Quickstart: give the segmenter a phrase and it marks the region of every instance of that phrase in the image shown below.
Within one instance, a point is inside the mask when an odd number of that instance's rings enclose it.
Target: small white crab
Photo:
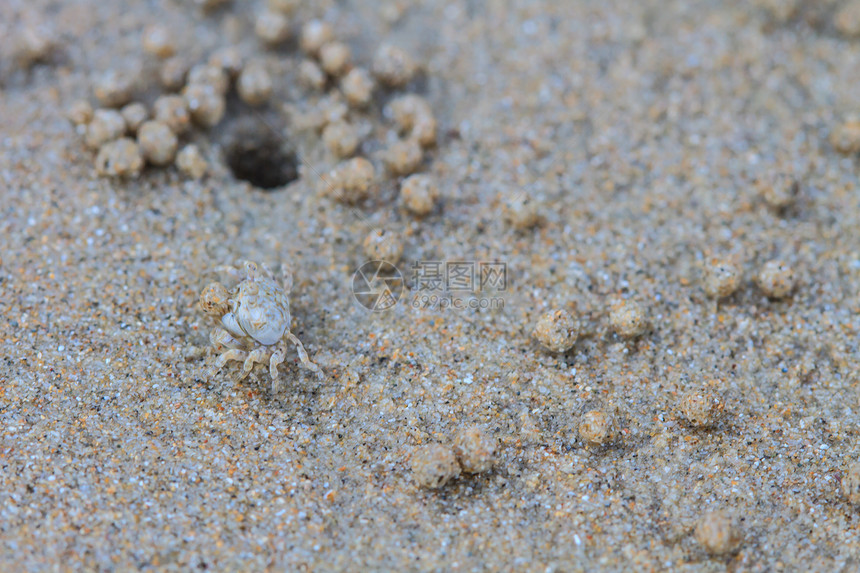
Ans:
[[[274,391],[277,387],[278,367],[285,359],[288,341],[295,345],[302,365],[323,378],[322,370],[310,360],[300,340],[290,332],[290,314],[288,296],[292,286],[292,276],[285,268],[283,274],[283,288],[276,283],[271,272],[264,266],[265,275],[259,274],[257,263],[244,262],[245,278],[230,291],[219,282],[210,283],[200,294],[200,305],[204,312],[220,320],[221,327],[211,331],[210,340],[216,349],[229,348],[219,355],[210,373],[214,376],[229,360],[244,361],[242,378],[248,375],[256,363],[268,363]],[[241,276],[241,271],[232,267],[218,267],[236,276]]]

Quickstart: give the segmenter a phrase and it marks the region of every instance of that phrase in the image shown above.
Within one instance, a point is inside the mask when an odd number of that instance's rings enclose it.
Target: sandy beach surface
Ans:
[[[6,0],[0,3],[0,468],[0,571],[853,571],[860,567],[860,511],[844,491],[860,449],[860,198],[857,154],[840,152],[833,134],[860,114],[860,4],[855,1],[663,1],[367,0],[299,2],[289,17],[292,37],[273,49],[255,35],[254,20],[266,2],[236,0],[209,12],[182,1]],[[144,30],[156,24],[168,30],[177,54],[194,64],[229,45],[265,63],[275,82],[270,102],[254,109],[230,94],[224,119],[212,128],[194,127],[179,140],[197,145],[210,168],[202,179],[151,164],[132,179],[99,176],[92,151],[67,116],[76,100],[98,105],[92,86],[107,70],[135,70],[134,100],[150,107],[160,94],[159,61],[142,48]],[[377,183],[370,197],[350,206],[326,193],[319,180],[338,163],[317,131],[301,126],[337,87],[314,91],[300,85],[298,29],[313,17],[323,19],[366,69],[380,44],[398,45],[421,66],[403,89],[377,89],[369,109],[348,112],[363,137],[359,153],[376,167]],[[217,268],[245,260],[292,270],[291,329],[326,375],[322,381],[302,367],[291,345],[275,389],[262,365],[242,380],[240,362],[209,373],[217,355],[208,338],[216,322],[198,307],[199,292],[211,281],[238,282]],[[438,120],[438,134],[418,170],[436,180],[441,198],[424,218],[407,211],[398,196],[403,177],[386,172],[384,152],[400,136],[385,106],[403,92],[422,95]],[[362,242],[377,227],[397,234],[404,253],[396,264],[408,285],[393,308],[371,313],[353,297],[354,273],[368,259]],[[473,425],[497,445],[491,470],[456,476],[440,489],[421,486],[412,467],[433,443],[449,449],[460,431]],[[240,138],[263,141],[251,154],[273,153],[277,166],[294,157],[297,179],[266,191],[240,179],[231,167]],[[541,316],[559,309],[573,316],[579,337],[567,352],[548,352],[531,334]],[[478,277],[465,288],[429,292],[410,279],[430,263],[471,265]],[[621,336],[611,312],[633,301],[645,315],[641,334]],[[21,33],[36,30],[54,43],[37,62],[21,61]],[[708,280],[726,260],[736,271],[737,285],[723,298],[709,294]],[[785,297],[768,296],[767,262],[778,261],[792,289]],[[589,411],[600,411],[612,426],[605,440],[592,440],[582,422]],[[478,289],[482,263],[504,264],[506,282]],[[690,391],[713,402],[700,426],[688,415]],[[707,530],[717,511],[732,528]]]

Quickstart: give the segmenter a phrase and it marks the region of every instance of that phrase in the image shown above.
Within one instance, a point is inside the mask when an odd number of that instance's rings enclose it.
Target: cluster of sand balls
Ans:
[[[362,143],[349,114],[367,112],[378,89],[397,90],[405,87],[414,79],[419,67],[409,54],[397,47],[385,44],[377,49],[369,69],[354,62],[352,52],[346,44],[335,38],[334,28],[325,21],[315,19],[305,23],[302,27],[298,43],[305,57],[299,64],[299,80],[308,89],[326,93],[315,114],[308,122],[319,131],[327,148],[336,159],[346,159],[355,155]],[[386,168],[392,175],[407,175],[417,170],[424,158],[424,151],[436,144],[437,123],[430,107],[424,98],[413,94],[404,94],[394,98],[384,111],[384,115],[397,124],[401,138],[390,144],[382,158]],[[357,202],[364,197],[347,194],[341,199],[348,203]]]
[[[300,82],[308,89],[326,94],[315,111],[305,120],[317,130],[326,149],[338,162],[321,182],[323,193],[351,206],[372,197],[379,188],[379,177],[373,163],[368,159],[359,155],[362,135],[350,115],[367,113],[378,90],[400,90],[407,87],[420,68],[410,55],[398,47],[388,44],[379,45],[368,68],[356,62],[348,45],[336,37],[334,27],[324,20],[312,19],[301,26],[298,41],[303,57],[298,67]],[[427,150],[435,146],[437,141],[437,121],[428,102],[420,95],[406,93],[395,96],[383,111],[383,116],[396,124],[398,137],[389,143],[380,156],[386,173],[393,178],[404,178],[400,183],[401,205],[416,217],[423,217],[432,212],[439,198],[438,187],[430,175],[416,174],[422,167]],[[298,5],[295,0],[272,0],[256,19],[255,33],[264,44],[277,47],[291,37],[291,19]],[[385,253],[388,258],[399,258],[398,249],[394,248]],[[394,232],[385,239],[393,240]]]
[[[421,96],[410,93],[396,94],[382,111],[382,119],[392,122],[397,136],[387,143],[379,156],[384,172],[379,174],[371,159],[361,155],[363,133],[357,125],[356,118],[366,117],[379,90],[403,90],[413,81],[420,67],[407,52],[390,44],[379,45],[367,67],[356,62],[349,46],[337,37],[331,24],[319,19],[304,22],[299,33],[298,44],[303,56],[298,66],[298,79],[305,88],[323,94],[315,109],[297,122],[299,127],[309,127],[316,131],[328,152],[338,162],[320,181],[320,193],[347,205],[356,205],[376,196],[385,175],[397,181],[400,189],[400,205],[415,218],[425,217],[435,209],[440,193],[433,176],[420,173],[427,151],[437,144],[437,121],[428,102]],[[260,40],[269,45],[279,45],[290,38],[290,19],[297,3],[282,1],[269,2],[268,8],[257,17],[255,31]],[[401,257],[403,248],[399,232],[374,229],[364,240],[364,251],[368,258],[396,263]]]
[[[580,334],[580,325],[578,319],[567,310],[559,308],[541,314],[531,334],[545,350],[554,353],[563,353],[573,348]],[[715,258],[709,261],[706,267],[702,284],[703,289],[708,296],[715,299],[722,299],[730,296],[736,292],[742,283],[743,273],[739,266],[731,260]],[[761,291],[768,297],[775,300],[786,298],[794,290],[796,282],[795,272],[789,264],[779,259],[764,262],[754,279]],[[642,335],[648,329],[648,320],[644,309],[641,304],[633,300],[626,300],[615,304],[610,308],[609,321],[612,331],[621,338],[632,339]]]
[[[532,335],[545,350],[554,353],[564,353],[571,349],[575,344],[580,334],[581,325],[576,317],[565,309],[553,309],[541,315],[532,331]],[[639,303],[633,300],[625,300],[615,304],[610,308],[609,321],[611,329],[620,337],[626,339],[633,339],[643,334],[648,327],[648,320],[644,309]]]
[[[472,426],[462,430],[455,435],[452,446],[437,444],[428,445],[416,450],[412,458],[412,470],[415,481],[422,487],[433,489],[442,487],[462,473],[471,474],[485,473],[491,470],[496,461],[498,442],[478,426]]]
[[[564,353],[573,348],[580,334],[581,326],[577,317],[566,309],[557,308],[542,314],[532,332],[532,336],[546,351],[557,354]],[[696,429],[711,428],[718,422],[725,407],[725,402],[717,392],[709,390],[689,391],[682,397],[678,405],[681,414],[689,426]],[[595,447],[613,444],[621,435],[617,418],[609,412],[596,409],[585,413],[581,418],[578,427],[578,436],[585,445]],[[644,309],[637,301],[625,300],[612,305],[609,315],[609,323],[612,331],[618,336],[624,339],[634,339],[645,333],[648,326],[648,320]],[[710,381],[710,386],[720,386],[719,381]],[[735,278],[736,273],[732,272],[727,275]]]
[[[846,118],[832,129],[830,135],[830,144],[838,152],[846,155],[855,156],[860,154],[860,116],[853,114]],[[833,12],[832,19],[833,28],[844,37],[854,40],[860,39],[860,0],[846,0]],[[781,0],[789,6],[781,11],[789,17],[793,16],[804,6],[799,0]],[[768,3],[776,3],[778,0],[767,0]]]
[[[756,3],[762,10],[770,23],[783,26],[796,21],[804,21],[810,24],[813,28],[824,29],[832,28],[842,37],[853,40],[860,38],[860,0],[832,0],[817,2],[806,2],[802,0],[757,0]]]
[[[195,144],[181,146],[181,140],[195,126],[206,129],[217,125],[224,117],[226,110],[226,97],[234,82],[241,98],[248,103],[256,104],[270,94],[272,83],[264,69],[252,61],[244,67],[238,54],[231,50],[216,52],[207,62],[189,66],[175,54],[175,47],[167,30],[159,25],[144,31],[143,46],[147,53],[162,61],[159,75],[163,88],[169,93],[159,96],[149,108],[141,102],[133,101],[134,94],[141,80],[140,74],[109,71],[95,81],[92,92],[100,107],[93,111],[88,101],[81,101],[72,106],[69,117],[83,135],[85,144],[97,152],[95,166],[100,175],[119,177],[136,177],[146,164],[159,167],[174,164],[183,174],[196,179],[205,175],[208,165]]]
[[[295,127],[312,126],[336,164],[321,180],[322,194],[352,206],[376,197],[385,176],[399,187],[398,206],[417,220],[434,212],[441,196],[434,176],[422,172],[427,154],[437,143],[438,123],[427,99],[406,91],[421,69],[412,56],[397,46],[382,43],[365,66],[356,61],[349,46],[336,36],[333,26],[321,18],[295,23],[299,0],[268,0],[253,19],[254,34],[265,49],[279,49],[298,32],[298,82],[310,91],[321,94],[313,110],[304,112]],[[92,90],[98,106],[94,111],[89,102],[76,102],[68,114],[86,143],[96,154],[95,165],[100,176],[137,177],[146,165],[163,166],[173,164],[189,177],[202,178],[208,167],[198,147],[181,143],[194,126],[205,129],[218,125],[225,116],[229,91],[233,89],[241,101],[254,108],[270,103],[276,85],[263,58],[244,57],[238,47],[225,47],[215,51],[205,61],[193,64],[179,54],[168,27],[157,25],[145,29],[142,39],[143,50],[158,63],[158,78],[165,93],[150,106],[132,99],[142,81],[141,73],[109,71],[95,81]],[[373,230],[363,241],[366,255],[396,264],[403,254],[401,235],[393,231]],[[382,148],[374,158],[361,155],[367,120],[388,125]],[[383,90],[389,92],[389,100],[382,110],[372,105]],[[225,3],[221,0],[201,0],[197,3],[206,11]]]
[[[729,259],[714,258],[709,261],[705,270],[703,284],[704,291],[710,297],[716,299],[722,299],[730,296],[736,292],[742,283],[743,273],[738,264]],[[759,288],[768,298],[776,300],[783,299],[790,295],[795,286],[796,280],[794,270],[788,263],[777,259],[766,262],[761,266],[755,278],[755,282]]]
[[[712,428],[719,420],[725,407],[725,401],[717,392],[707,389],[690,391],[683,395],[679,403],[680,412],[685,422],[693,429],[705,429]],[[613,444],[623,435],[617,416],[611,412],[604,409],[594,409],[585,413],[580,419],[577,430],[579,438],[585,446],[596,447],[605,446]]]
[[[343,203],[354,205],[374,196],[379,187],[378,175],[372,161],[357,155],[362,143],[357,129],[349,115],[366,111],[378,89],[396,90],[407,86],[417,72],[418,66],[406,52],[389,44],[378,47],[369,69],[355,65],[349,48],[335,38],[331,25],[314,19],[303,26],[299,43],[308,58],[300,63],[300,77],[305,85],[313,89],[322,90],[328,85],[332,86],[319,107],[315,128],[320,132],[323,143],[334,158],[340,160],[322,181],[322,191]],[[426,151],[437,144],[437,121],[428,102],[421,96],[407,93],[395,96],[383,110],[383,116],[396,124],[397,137],[387,145],[379,156],[387,176],[400,180],[400,202],[404,209],[416,217],[424,217],[433,211],[439,197],[438,186],[430,175],[418,173],[424,163]]]
[[[350,48],[335,37],[335,30],[326,22],[314,19],[303,24],[297,43],[305,56],[298,66],[300,82],[308,89],[325,93],[315,111],[303,119],[303,123],[317,131],[326,149],[338,163],[320,180],[321,193],[345,204],[356,205],[376,196],[385,175],[399,183],[399,205],[414,218],[423,218],[434,211],[440,196],[438,185],[432,175],[420,173],[427,151],[436,145],[438,125],[429,103],[421,96],[411,93],[402,93],[394,96],[382,111],[382,116],[395,126],[396,137],[388,141],[379,156],[385,174],[380,174],[370,159],[361,155],[362,137],[353,116],[367,114],[379,90],[401,90],[408,86],[420,68],[410,55],[398,47],[387,44],[378,47],[369,66],[364,67],[355,62]],[[392,230],[373,229],[363,241],[364,253],[370,259],[398,263],[403,251],[401,235]],[[258,20],[257,34],[270,41],[282,36],[261,32],[269,27]]]
[[[578,318],[565,309],[556,308],[541,315],[532,331],[533,338],[547,351],[553,353],[565,353],[574,347],[581,333],[581,326]],[[690,391],[683,395],[678,404],[679,411],[688,425],[695,429],[712,428],[719,420],[725,408],[725,402],[718,392],[706,389]],[[595,447],[611,444],[621,436],[615,416],[601,410],[592,410],[583,415],[578,426],[578,434],[584,444]],[[725,298],[736,292],[742,281],[742,270],[730,260],[714,259],[707,266],[703,286],[707,295],[715,299]],[[647,317],[642,305],[632,300],[626,300],[612,305],[609,314],[609,323],[612,331],[618,336],[625,339],[633,339],[644,334],[648,326]],[[795,285],[794,272],[790,266],[778,260],[771,260],[762,265],[756,277],[756,282],[763,293],[771,299],[783,299],[791,293]],[[713,381],[711,386],[720,386],[719,381]]]

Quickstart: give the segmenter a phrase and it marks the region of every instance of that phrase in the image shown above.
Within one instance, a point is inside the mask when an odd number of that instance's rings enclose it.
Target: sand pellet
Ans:
[[[388,44],[384,44],[378,49],[374,56],[372,64],[372,71],[378,81],[387,86],[395,88],[404,86],[414,77],[417,67],[412,57],[403,50],[395,46]]]
[[[388,105],[385,113],[391,117],[405,133],[412,129],[417,118],[427,116],[432,116],[432,110],[425,98],[414,94],[406,94],[393,99]]]
[[[229,311],[229,305],[230,293],[222,283],[214,282],[209,284],[201,291],[198,302],[201,309],[206,314],[219,318]]]
[[[160,166],[166,165],[172,162],[175,156],[178,145],[178,141],[177,137],[170,127],[164,123],[159,121],[147,121],[142,124],[138,132],[138,141],[140,148],[145,160],[153,165]]]
[[[685,419],[691,426],[699,428],[704,428],[712,426],[716,423],[722,414],[724,407],[724,402],[718,395],[713,392],[705,390],[701,391],[695,390],[687,393],[680,399],[680,409]]]
[[[731,295],[737,290],[740,285],[742,277],[742,270],[732,260],[716,258],[709,261],[705,269],[705,274],[703,287],[706,294],[710,297],[718,299],[725,298]]]
[[[310,20],[303,25],[300,36],[300,48],[307,54],[311,56],[317,56],[322,46],[333,40],[334,34],[332,26],[324,21],[318,20]]]
[[[709,553],[713,555],[724,555],[736,549],[741,541],[741,534],[733,520],[721,511],[710,511],[700,518],[695,529],[695,537],[699,544]]]
[[[145,105],[139,102],[132,102],[123,107],[120,111],[126,124],[127,131],[132,134],[136,134],[141,124],[147,120],[149,116],[149,113]]]
[[[219,49],[212,53],[208,60],[208,65],[217,67],[225,71],[231,79],[235,79],[241,72],[244,66],[244,58],[238,47],[234,46],[228,46]]]
[[[309,60],[303,60],[299,66],[299,80],[302,85],[313,90],[320,91],[324,89],[327,79],[325,73],[316,62]]]
[[[504,219],[510,226],[519,231],[526,231],[541,224],[543,217],[539,208],[539,204],[525,193],[518,191],[514,189],[510,189],[507,193],[507,197],[503,199],[502,210],[502,214]]]
[[[401,183],[400,194],[400,200],[403,206],[411,213],[419,217],[423,217],[431,213],[435,208],[440,195],[438,187],[433,177],[425,174],[416,174],[407,178]]]
[[[153,113],[154,119],[164,123],[169,126],[174,133],[181,135],[189,129],[191,124],[191,116],[189,112],[187,103],[184,97],[175,95],[160,96],[155,102],[153,106]]]
[[[185,84],[190,65],[186,59],[180,56],[175,56],[164,61],[159,70],[159,78],[162,86],[167,90],[173,92],[180,90]]]
[[[344,43],[336,41],[332,41],[325,44],[320,48],[319,55],[320,64],[323,70],[331,76],[338,77],[344,74],[347,70],[352,60],[352,56],[350,48]]]
[[[375,86],[375,82],[373,78],[367,70],[359,67],[354,67],[340,80],[340,88],[350,106],[360,108],[367,106],[371,102]]]
[[[376,187],[375,180],[375,170],[373,166],[366,158],[357,157],[343,162],[337,165],[321,183],[325,192],[341,202],[353,204],[368,198],[374,191]]]
[[[402,132],[417,140],[422,147],[428,147],[436,144],[437,123],[429,104],[424,98],[413,94],[408,94],[395,99],[388,106],[387,113],[395,120]]]
[[[395,176],[402,176],[411,174],[418,170],[423,160],[423,151],[419,143],[411,138],[406,140],[399,140],[389,146],[383,153],[383,161],[388,171]]]
[[[758,188],[761,196],[769,207],[777,211],[782,211],[792,206],[795,202],[799,192],[799,182],[795,177],[787,173],[781,172],[776,172],[764,176],[758,183]]]
[[[106,142],[117,139],[123,135],[126,131],[126,126],[125,121],[120,112],[112,109],[98,109],[94,112],[92,120],[87,124],[86,130],[85,141],[88,147],[92,149],[98,149]]]
[[[363,248],[365,256],[370,260],[378,260],[385,261],[394,265],[398,263],[402,255],[403,249],[403,244],[402,239],[398,233],[381,229],[376,229],[371,231],[363,241]]]
[[[647,322],[644,310],[637,302],[628,300],[616,305],[611,309],[610,316],[610,324],[613,330],[620,336],[626,338],[632,338],[641,335],[645,330],[647,326]]]
[[[82,126],[88,124],[93,119],[94,111],[90,103],[85,100],[78,100],[71,105],[68,109],[67,114],[68,119],[76,126]]]
[[[187,79],[188,85],[201,84],[212,86],[216,92],[223,95],[227,92],[230,86],[230,80],[228,74],[222,67],[208,64],[200,64],[192,66],[188,73]]]
[[[174,55],[176,51],[176,47],[173,35],[169,29],[161,25],[153,25],[146,28],[143,35],[143,47],[146,52],[160,59],[165,59]]]
[[[453,440],[453,451],[464,473],[474,474],[487,472],[492,469],[496,461],[498,446],[498,441],[487,433],[482,427],[473,425],[463,429],[456,433]]]
[[[188,144],[181,149],[176,156],[175,163],[180,172],[193,179],[200,179],[205,175],[208,169],[208,164],[197,146],[193,144]]]
[[[144,161],[138,145],[135,141],[129,138],[122,138],[104,144],[100,149],[95,161],[96,170],[101,175],[119,177],[135,177],[139,175],[144,165]]]
[[[237,90],[241,99],[250,106],[259,106],[268,102],[271,97],[273,90],[273,81],[271,76],[262,62],[249,62],[242,71],[237,81]]]
[[[323,140],[326,146],[333,155],[337,158],[345,158],[351,156],[357,151],[359,144],[359,139],[355,128],[344,121],[337,121],[339,122],[329,123],[324,129],[322,135]]]
[[[214,86],[207,84],[189,84],[182,92],[188,110],[193,121],[203,127],[211,127],[219,123],[226,111],[226,102],[224,97]]]
[[[270,10],[266,10],[259,15],[256,20],[254,30],[258,38],[265,43],[271,46],[275,46],[284,42],[290,37],[290,23],[289,19],[284,13]]]
[[[614,440],[618,434],[615,420],[612,415],[600,410],[591,410],[583,415],[578,426],[578,431],[580,439],[589,446],[600,446],[608,444]]]
[[[412,459],[412,471],[415,481],[422,487],[433,489],[440,488],[460,475],[460,467],[451,448],[436,444],[422,447],[414,451]]]
[[[46,61],[57,45],[56,38],[50,27],[45,25],[26,24],[17,29],[12,39],[12,53],[17,64],[22,68],[26,69],[39,62]]]
[[[795,277],[793,269],[785,262],[778,260],[773,260],[765,263],[761,268],[757,277],[757,284],[764,294],[773,299],[782,299],[789,295],[793,289],[795,284]]]
[[[563,309],[558,309],[544,313],[538,321],[532,333],[533,337],[545,348],[553,352],[565,352],[573,347],[578,337],[579,329],[578,322],[570,313]]]
[[[136,82],[136,76],[134,72],[128,71],[123,71],[111,70],[101,74],[95,81],[93,87],[93,93],[101,105],[107,107],[120,107],[131,101]]]

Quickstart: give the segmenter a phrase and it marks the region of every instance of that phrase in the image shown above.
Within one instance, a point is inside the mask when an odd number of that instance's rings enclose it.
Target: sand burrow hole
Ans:
[[[286,140],[274,130],[281,126],[274,126],[257,117],[245,116],[234,120],[224,131],[223,146],[226,162],[235,179],[246,181],[259,189],[272,190],[285,186],[298,178],[298,156]]]

